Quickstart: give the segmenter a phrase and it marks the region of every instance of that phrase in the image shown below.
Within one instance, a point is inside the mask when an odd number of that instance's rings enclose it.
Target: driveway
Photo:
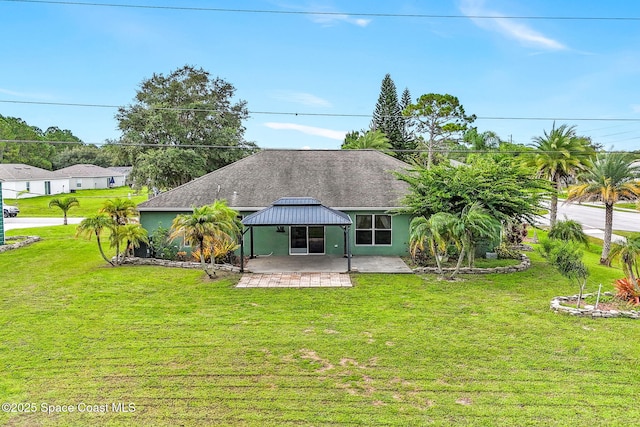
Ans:
[[[12,218],[4,218],[4,227],[5,231],[16,229],[30,228],[50,226],[59,225],[63,225],[63,218],[51,217],[14,217]],[[79,224],[84,218],[79,218],[68,218],[68,224]]]

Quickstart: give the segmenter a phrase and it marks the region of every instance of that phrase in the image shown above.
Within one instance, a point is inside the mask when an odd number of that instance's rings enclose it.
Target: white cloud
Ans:
[[[371,19],[355,18],[349,15],[343,14],[314,14],[311,18],[313,22],[320,24],[324,26],[332,26],[342,22],[344,22],[361,27],[366,27],[371,23]]]
[[[277,130],[291,130],[300,132],[309,135],[318,136],[322,137],[341,141],[344,140],[346,133],[345,131],[339,131],[335,130],[302,125],[290,123],[272,122],[268,122],[263,125],[269,128]]]
[[[279,91],[274,94],[274,97],[277,99],[302,105],[312,107],[331,107],[332,105],[329,101],[311,94],[302,92],[284,91]]]
[[[460,7],[461,12],[469,17],[475,24],[481,28],[497,32],[509,38],[514,39],[525,45],[548,50],[566,50],[567,46],[555,40],[544,35],[525,24],[519,23],[512,19],[500,18],[503,14],[486,9],[484,4],[484,0],[462,0]],[[473,18],[476,16],[497,16],[494,18]]]
[[[632,104],[631,107],[633,113],[640,113],[640,104]]]
[[[44,99],[50,99],[50,96],[43,94],[30,93],[18,92],[6,89],[0,88],[0,94],[3,94],[20,98]]]

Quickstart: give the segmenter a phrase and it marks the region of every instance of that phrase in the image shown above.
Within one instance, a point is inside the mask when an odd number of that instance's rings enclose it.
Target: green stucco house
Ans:
[[[401,206],[401,201],[408,191],[408,184],[395,178],[393,171],[406,172],[411,166],[390,156],[375,150],[270,150],[266,149],[157,196],[139,205],[141,224],[150,234],[160,225],[168,228],[177,214],[191,212],[193,207],[210,204],[217,199],[224,199],[241,214],[244,226],[243,249],[246,255],[256,256],[269,254],[299,256],[346,255],[360,256],[373,255],[408,255],[409,215],[390,213]]]

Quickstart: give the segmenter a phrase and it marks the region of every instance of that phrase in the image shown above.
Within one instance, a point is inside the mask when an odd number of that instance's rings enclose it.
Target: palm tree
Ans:
[[[211,276],[207,271],[204,257],[205,243],[206,239],[214,239],[222,234],[235,239],[239,229],[237,218],[237,211],[227,206],[226,201],[217,200],[211,205],[193,208],[193,213],[189,214],[179,214],[172,222],[170,238],[173,239],[182,237],[185,243],[192,245],[197,246],[200,252],[200,259],[201,265],[204,271]]]
[[[638,267],[637,262],[640,257],[640,234],[634,234],[626,238],[624,242],[614,242],[609,253],[607,260],[609,263],[613,260],[617,259],[621,261],[624,273],[630,280],[633,285],[635,290],[640,292],[640,287],[637,280],[640,276],[638,273]]]
[[[582,184],[576,185],[569,188],[567,202],[595,201],[604,203],[605,209],[605,222],[603,246],[600,263],[606,265],[610,251],[613,220],[613,207],[616,202],[626,200],[636,200],[640,195],[640,184],[637,179],[640,174],[640,167],[632,165],[632,160],[624,153],[610,153],[597,157],[592,167],[579,177]]]
[[[499,235],[501,226],[499,222],[495,218],[490,215],[480,203],[475,202],[464,207],[460,215],[451,215],[450,218],[449,228],[454,239],[454,242],[460,251],[456,267],[451,277],[452,279],[458,272],[466,255],[469,267],[473,267],[475,246],[478,240],[484,238],[493,238]]]
[[[395,152],[391,151],[393,147],[388,137],[380,130],[370,130],[365,133],[354,140],[353,139],[342,146],[342,149],[373,149],[378,150],[390,155],[395,156]]]
[[[126,242],[125,248],[123,252],[123,258],[129,255],[133,255],[133,248],[139,248],[141,243],[148,243],[148,238],[147,231],[138,224],[130,224],[132,223],[123,225],[116,227],[118,228],[117,233],[113,233],[122,242]]]
[[[52,199],[49,203],[49,208],[56,207],[60,208],[63,212],[64,221],[63,224],[66,225],[68,224],[67,219],[67,214],[70,208],[80,206],[77,198],[73,197],[66,197],[62,198],[56,198]]]
[[[550,230],[547,237],[551,239],[556,239],[564,241],[572,241],[581,243],[587,246],[589,242],[588,237],[584,232],[581,224],[574,220],[565,219],[556,222],[554,226]]]
[[[114,199],[109,199],[105,201],[99,211],[100,213],[104,213],[108,215],[119,225],[127,224],[132,218],[138,215],[135,203],[128,199],[116,198]]]
[[[128,199],[116,198],[114,199],[107,199],[99,210],[99,213],[103,213],[109,216],[115,225],[111,228],[112,233],[110,237],[111,245],[116,248],[116,260],[119,265],[120,261],[120,244],[122,240],[120,236],[121,232],[120,227],[131,222],[138,213],[134,202]]]
[[[435,258],[438,274],[442,275],[441,257],[445,253],[448,240],[446,233],[446,224],[448,224],[448,217],[437,214],[431,216],[428,220],[423,216],[413,218],[410,224],[410,254],[415,258],[418,252],[425,252],[425,243],[428,247],[429,251]]]
[[[494,131],[486,131],[481,133],[474,127],[465,132],[463,139],[464,143],[469,144],[471,151],[483,152],[486,151],[497,150],[501,142],[499,137]]]
[[[77,228],[76,237],[80,236],[84,236],[89,239],[95,234],[99,250],[101,255],[106,262],[113,266],[113,263],[106,256],[101,245],[100,235],[104,229],[109,229],[113,228],[114,224],[113,220],[107,216],[102,214],[88,217],[81,221]]]
[[[533,138],[535,151],[532,156],[527,156],[527,164],[536,168],[538,176],[550,180],[554,185],[556,191],[551,195],[550,212],[550,224],[552,228],[557,219],[558,193],[561,187],[561,183],[578,172],[585,170],[591,163],[594,152],[586,138],[576,136],[575,126],[562,125],[555,129],[555,122],[550,133],[544,132],[544,136]]]

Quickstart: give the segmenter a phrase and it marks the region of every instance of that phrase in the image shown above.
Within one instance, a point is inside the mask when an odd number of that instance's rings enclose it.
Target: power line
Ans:
[[[290,148],[266,148],[242,146],[227,146],[200,144],[164,144],[142,143],[113,142],[105,143],[92,143],[73,141],[22,140],[12,139],[0,139],[0,142],[11,143],[45,143],[55,145],[63,145],[74,144],[83,146],[92,145],[98,145],[103,148],[109,146],[168,148],[192,148],[215,149],[224,149],[254,151],[270,151],[293,150]],[[531,147],[526,145],[522,145],[522,149],[506,150],[495,150],[485,149],[481,150],[436,148],[432,149],[390,149],[384,151],[399,153],[426,153],[430,151],[434,153],[449,154],[510,154],[517,155],[526,154],[555,153],[555,151],[545,151],[535,150]],[[603,150],[599,153],[617,153],[628,154],[633,151],[622,150]],[[585,154],[582,152],[576,151],[568,153]]]
[[[515,15],[511,16],[491,15],[466,15],[444,14],[411,14],[389,13],[308,11],[293,11],[258,9],[242,9],[220,8],[173,6],[143,5],[137,4],[103,3],[71,1],[38,0],[0,0],[6,2],[81,6],[142,9],[171,10],[228,13],[269,14],[292,15],[304,15],[311,16],[315,15],[343,17],[344,16],[392,18],[448,19],[513,19],[536,20],[611,21],[640,21],[640,17],[626,17],[614,16],[610,17],[578,16],[555,16]]]
[[[256,150],[260,149],[255,147],[233,146],[224,146],[200,144],[163,144],[141,143],[114,142],[106,143],[90,143],[75,141],[58,141],[36,140],[0,139],[0,142],[13,143],[43,143],[55,145],[67,145],[74,144],[83,146],[90,145],[113,146],[149,147],[164,148],[202,148],[221,149],[252,150]]]
[[[507,117],[509,116],[476,116],[476,120],[500,120],[523,121],[592,121],[615,122],[640,122],[640,118],[606,118],[584,117],[547,117],[525,116]],[[298,112],[276,111],[248,111],[249,114],[258,115],[273,115],[296,116],[319,117],[340,117],[371,118],[374,114],[334,113],[320,113]],[[30,101],[0,100],[0,103],[6,103],[36,105],[64,106],[68,107],[99,108],[117,109],[123,107],[116,105],[88,103],[73,103]],[[175,107],[147,107],[152,110],[165,111],[182,111],[199,112],[220,113],[221,111],[215,109],[201,108]],[[14,1],[12,0],[0,0],[1,1]]]

